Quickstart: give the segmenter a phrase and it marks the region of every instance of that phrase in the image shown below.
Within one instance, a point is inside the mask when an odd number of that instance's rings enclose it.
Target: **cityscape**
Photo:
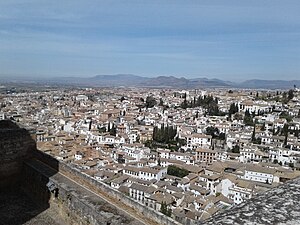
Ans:
[[[9,120],[29,130],[34,130],[37,149],[76,168],[96,181],[104,183],[144,205],[166,215],[185,225],[187,217],[194,222],[206,220],[218,212],[239,204],[295,178],[300,175],[300,92],[297,87],[287,90],[200,89],[188,90],[136,88],[50,88],[46,90],[31,90],[6,89],[2,86],[0,119]]]
[[[163,1],[131,0],[97,1],[71,0],[52,1],[48,0],[0,1],[0,225],[284,225],[300,224],[300,2],[296,0],[241,1],[237,0],[167,0]]]

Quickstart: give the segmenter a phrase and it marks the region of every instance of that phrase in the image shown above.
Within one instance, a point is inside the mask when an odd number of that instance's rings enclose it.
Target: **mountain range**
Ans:
[[[184,88],[188,89],[201,88],[246,88],[253,89],[257,88],[262,89],[290,89],[294,87],[295,84],[298,88],[300,85],[300,80],[267,80],[253,79],[238,83],[239,82],[234,82],[226,81],[218,79],[198,78],[192,78],[190,79],[183,77],[180,78],[172,76],[168,76],[146,77],[129,74],[118,74],[116,75],[98,75],[91,77],[84,78],[82,77],[62,77],[50,78],[30,79],[22,78],[14,79],[14,82],[32,82],[52,84],[67,85],[89,86],[98,87],[143,87],[166,88]],[[9,81],[8,77],[5,81]]]

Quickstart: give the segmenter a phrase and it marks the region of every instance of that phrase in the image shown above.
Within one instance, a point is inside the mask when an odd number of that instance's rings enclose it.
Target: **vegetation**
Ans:
[[[265,131],[266,129],[266,127],[265,122],[264,122],[261,127],[261,131]]]
[[[232,117],[230,116],[238,112],[238,105],[234,103],[233,102],[230,106],[228,114],[229,114],[229,117]]]
[[[245,111],[244,120],[244,124],[247,126],[253,126],[254,124],[253,120],[253,116],[250,114],[249,110],[247,110]]]
[[[121,103],[122,102],[127,99],[123,96],[120,98]]]
[[[211,126],[210,126],[206,128],[206,134],[213,136],[211,137],[213,138],[223,140],[225,140],[225,134],[221,132],[221,134],[218,128]]]
[[[294,96],[294,90],[291,89],[287,92],[283,92],[282,95],[281,101],[283,104],[287,104]]]
[[[99,133],[105,133],[106,131],[106,127],[99,127],[98,129]]]
[[[188,175],[190,173],[185,169],[183,169],[173,165],[169,165],[168,167],[167,174],[170,175],[182,178]]]
[[[232,152],[235,153],[240,153],[240,147],[237,145],[236,145],[232,148]]]
[[[256,139],[255,137],[256,131],[256,127],[254,123],[253,133],[252,134],[251,140],[253,143]]]
[[[215,116],[222,115],[222,114],[219,110],[218,103],[218,99],[213,97],[212,95],[205,95],[202,97],[203,96],[199,96],[196,100],[196,97],[193,98],[193,100],[189,101],[186,100],[186,96],[183,102],[181,104],[181,108],[185,109],[188,108],[201,107],[205,109],[209,116],[210,115]]]
[[[181,147],[182,146],[186,145],[186,143],[185,139],[181,139],[177,137],[176,138],[177,132],[177,128],[173,126],[165,126],[164,124],[160,127],[162,128],[154,127],[154,128],[152,137],[154,141],[149,140],[144,143],[146,147],[148,147],[152,149],[161,148],[167,148],[171,150],[172,151],[178,151]]]
[[[286,122],[291,122],[293,118],[294,117],[290,116],[287,112],[284,112],[280,113],[279,117],[283,119],[286,119],[288,121]]]
[[[157,103],[154,97],[152,96],[147,96],[146,100],[145,105],[146,108],[150,108],[154,107]]]
[[[164,143],[167,144],[173,141],[177,133],[177,128],[172,126],[165,126],[164,124],[160,127],[162,128],[154,127],[153,134],[153,140],[160,143]]]
[[[167,206],[166,202],[163,201],[161,204],[161,207],[160,212],[167,216],[171,217],[172,213],[172,209]]]
[[[113,124],[111,128],[109,123],[108,130],[108,132],[111,134],[109,135],[116,136],[117,130],[114,124]]]
[[[162,97],[161,99],[160,97],[159,106],[164,106],[164,103]]]

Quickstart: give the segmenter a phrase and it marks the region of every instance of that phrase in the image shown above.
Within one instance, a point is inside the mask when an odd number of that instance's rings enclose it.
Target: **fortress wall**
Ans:
[[[81,183],[85,184],[86,186],[101,190],[101,191],[125,204],[128,206],[133,208],[147,217],[150,218],[160,224],[171,225],[179,225],[182,224],[151,208],[144,205],[133,199],[114,189],[110,186],[102,182],[98,181],[91,177],[81,172],[77,169],[72,167],[64,162],[59,162],[59,171],[69,176],[70,177],[75,179]],[[57,160],[53,159],[51,156],[47,155],[43,152],[37,151],[35,157],[48,165],[52,166],[56,166]],[[191,221],[188,220],[184,223],[188,225],[191,224]]]
[[[36,149],[35,141],[31,137],[29,133],[24,129],[16,127],[11,127],[10,123],[5,121],[1,121],[0,130],[0,188],[3,188],[9,185],[14,186],[18,182],[20,173],[22,168],[23,161],[31,157],[32,150]]]
[[[25,163],[24,162],[21,176],[21,180],[20,185],[19,185],[22,191],[35,202],[42,206],[49,207],[49,200],[51,196],[51,194],[47,187],[47,183],[49,182],[49,178],[41,173],[42,172],[33,169]]]
[[[29,160],[24,163],[23,176],[27,178],[22,183],[22,190],[27,194],[35,201],[43,204],[57,213],[67,224],[96,225],[106,225],[110,224],[113,225],[126,224],[130,225],[137,224],[135,220],[127,215],[127,214],[111,205],[101,198],[87,191],[83,191],[77,184],[72,184],[63,180],[61,174],[49,173],[49,169],[46,165],[42,164],[37,165],[35,160]],[[54,185],[54,189],[49,190],[47,186],[50,183]]]

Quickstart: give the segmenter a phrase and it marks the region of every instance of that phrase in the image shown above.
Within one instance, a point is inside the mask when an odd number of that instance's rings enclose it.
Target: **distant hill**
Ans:
[[[266,80],[254,79],[252,80],[248,80],[241,83],[237,84],[238,87],[243,88],[256,88],[275,89],[290,89],[294,87],[295,84],[298,88],[300,85],[300,80],[292,80],[288,81],[284,80]]]
[[[157,76],[159,77],[150,78],[146,81],[139,83],[139,86],[154,87],[178,87],[187,88],[189,84],[189,80],[185,78],[177,78],[173,76]]]
[[[87,78],[74,78],[70,77],[64,78],[59,78],[55,79],[55,82],[66,82],[69,84],[77,84],[94,86],[109,87],[127,86],[136,87],[159,87],[180,88],[189,88],[212,87],[227,87],[231,85],[221,80],[213,79],[202,78],[192,79],[187,79],[183,77],[179,78],[172,76],[166,76],[150,77],[152,78],[128,74],[118,74],[116,75],[97,75],[93,77]]]
[[[128,74],[117,74],[115,75],[98,75],[91,77],[84,78],[82,77],[67,77],[45,78],[28,78],[20,77],[16,79],[12,79],[8,77],[0,79],[0,81],[19,82],[40,84],[71,85],[83,86],[102,87],[118,87],[122,86],[131,87],[148,87],[161,88],[165,87],[170,88],[184,88],[188,89],[201,88],[229,88],[264,89],[291,89],[295,85],[300,88],[300,80],[293,80],[289,81],[283,80],[266,80],[254,79],[245,81],[240,83],[236,83],[222,80],[218,79],[198,78],[194,78],[190,79],[183,77],[180,78],[172,76],[168,76],[146,77],[136,75]]]
[[[119,74],[115,75],[98,75],[87,79],[88,82],[92,81],[94,85],[95,84],[101,86],[136,86],[140,84],[141,82],[145,82],[151,78],[149,78],[140,76],[129,74]]]

